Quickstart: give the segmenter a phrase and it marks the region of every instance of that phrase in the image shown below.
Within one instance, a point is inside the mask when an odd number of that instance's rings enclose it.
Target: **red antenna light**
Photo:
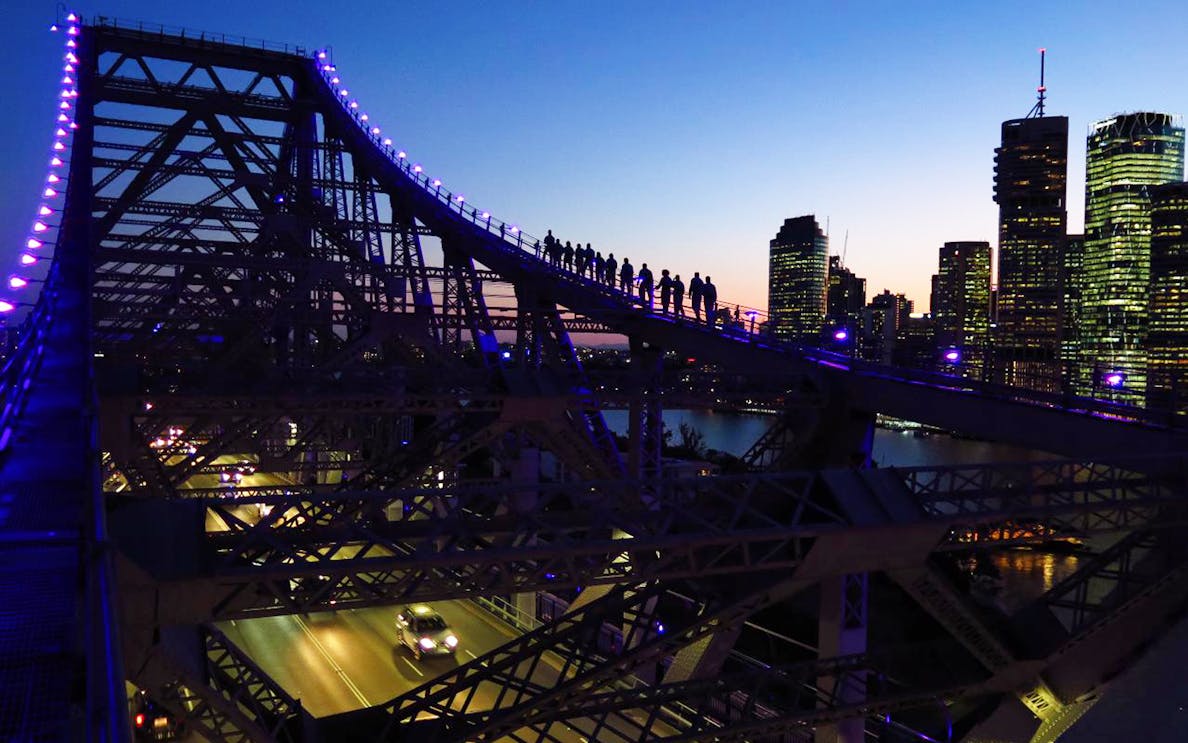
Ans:
[[[1046,48],[1042,47],[1038,49],[1041,59],[1041,65],[1040,82],[1037,88],[1038,100],[1028,115],[1028,119],[1033,115],[1040,118],[1044,117],[1044,110],[1046,98],[1045,71]]]

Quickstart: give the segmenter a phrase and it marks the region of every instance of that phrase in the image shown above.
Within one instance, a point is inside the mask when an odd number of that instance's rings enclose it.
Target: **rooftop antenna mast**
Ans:
[[[1031,118],[1033,115],[1038,118],[1044,117],[1044,109],[1046,96],[1045,75],[1045,64],[1046,48],[1040,48],[1039,51],[1041,59],[1041,64],[1040,83],[1037,89],[1037,101],[1026,118]]]

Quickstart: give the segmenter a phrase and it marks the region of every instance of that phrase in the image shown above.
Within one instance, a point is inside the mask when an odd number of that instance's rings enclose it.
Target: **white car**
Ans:
[[[396,616],[397,642],[407,647],[419,661],[425,654],[454,654],[459,644],[458,637],[439,614],[426,604],[417,604],[404,607]]]

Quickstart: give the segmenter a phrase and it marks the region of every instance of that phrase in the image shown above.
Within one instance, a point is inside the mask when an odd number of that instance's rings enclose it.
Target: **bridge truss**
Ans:
[[[1017,709],[1029,710],[1031,728],[1050,736],[1060,712],[1092,695],[1188,598],[1184,465],[1178,456],[1126,461],[1104,456],[1021,465],[881,470],[867,468],[874,406],[847,403],[900,381],[880,372],[856,388],[857,370],[752,337],[652,315],[614,289],[549,265],[532,238],[445,190],[366,120],[324,53],[303,53],[96,23],[82,26],[69,58],[74,79],[70,233],[54,260],[75,256],[88,278],[74,293],[91,301],[87,329],[99,401],[96,409],[110,532],[117,547],[124,665],[131,679],[212,740],[555,740],[562,724],[596,738],[605,730],[636,740],[857,740],[868,734],[887,740],[1019,729]],[[398,603],[580,589],[567,614],[396,699],[365,710],[316,721],[212,623],[219,620]],[[718,376],[769,367],[764,393],[786,409],[730,476],[662,478],[662,407],[678,397],[664,376],[667,350],[704,357]],[[1012,613],[977,603],[956,566],[961,555],[1042,539],[1090,541],[1096,549],[1076,573]],[[583,364],[569,333],[610,331],[628,338],[633,369],[626,378],[598,381]],[[812,624],[801,645],[740,665],[749,622],[792,617]],[[611,403],[627,407],[630,432],[621,446],[601,415]],[[560,664],[559,682],[545,689],[532,678],[546,656]],[[610,652],[595,641],[605,624],[623,627],[623,646]],[[954,379],[931,394],[987,398]],[[1082,414],[1066,425],[1095,433],[1102,419]],[[228,488],[219,479],[245,475],[260,483]],[[479,688],[499,688],[494,706],[477,701]],[[172,545],[166,562],[145,531]],[[1033,404],[1026,415],[1069,415]],[[541,450],[556,462],[550,473],[540,470]]]

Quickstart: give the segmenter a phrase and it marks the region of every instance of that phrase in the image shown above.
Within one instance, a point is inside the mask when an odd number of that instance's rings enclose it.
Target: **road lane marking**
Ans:
[[[419,675],[423,677],[426,674],[415,665],[406,658],[402,657],[401,660],[405,662],[411,669]]]
[[[341,679],[354,696],[361,702],[364,707],[371,707],[370,702],[344,671],[334,660],[312,631],[299,616],[294,615],[294,618],[301,629],[308,637],[318,651],[326,660],[332,669]]]

